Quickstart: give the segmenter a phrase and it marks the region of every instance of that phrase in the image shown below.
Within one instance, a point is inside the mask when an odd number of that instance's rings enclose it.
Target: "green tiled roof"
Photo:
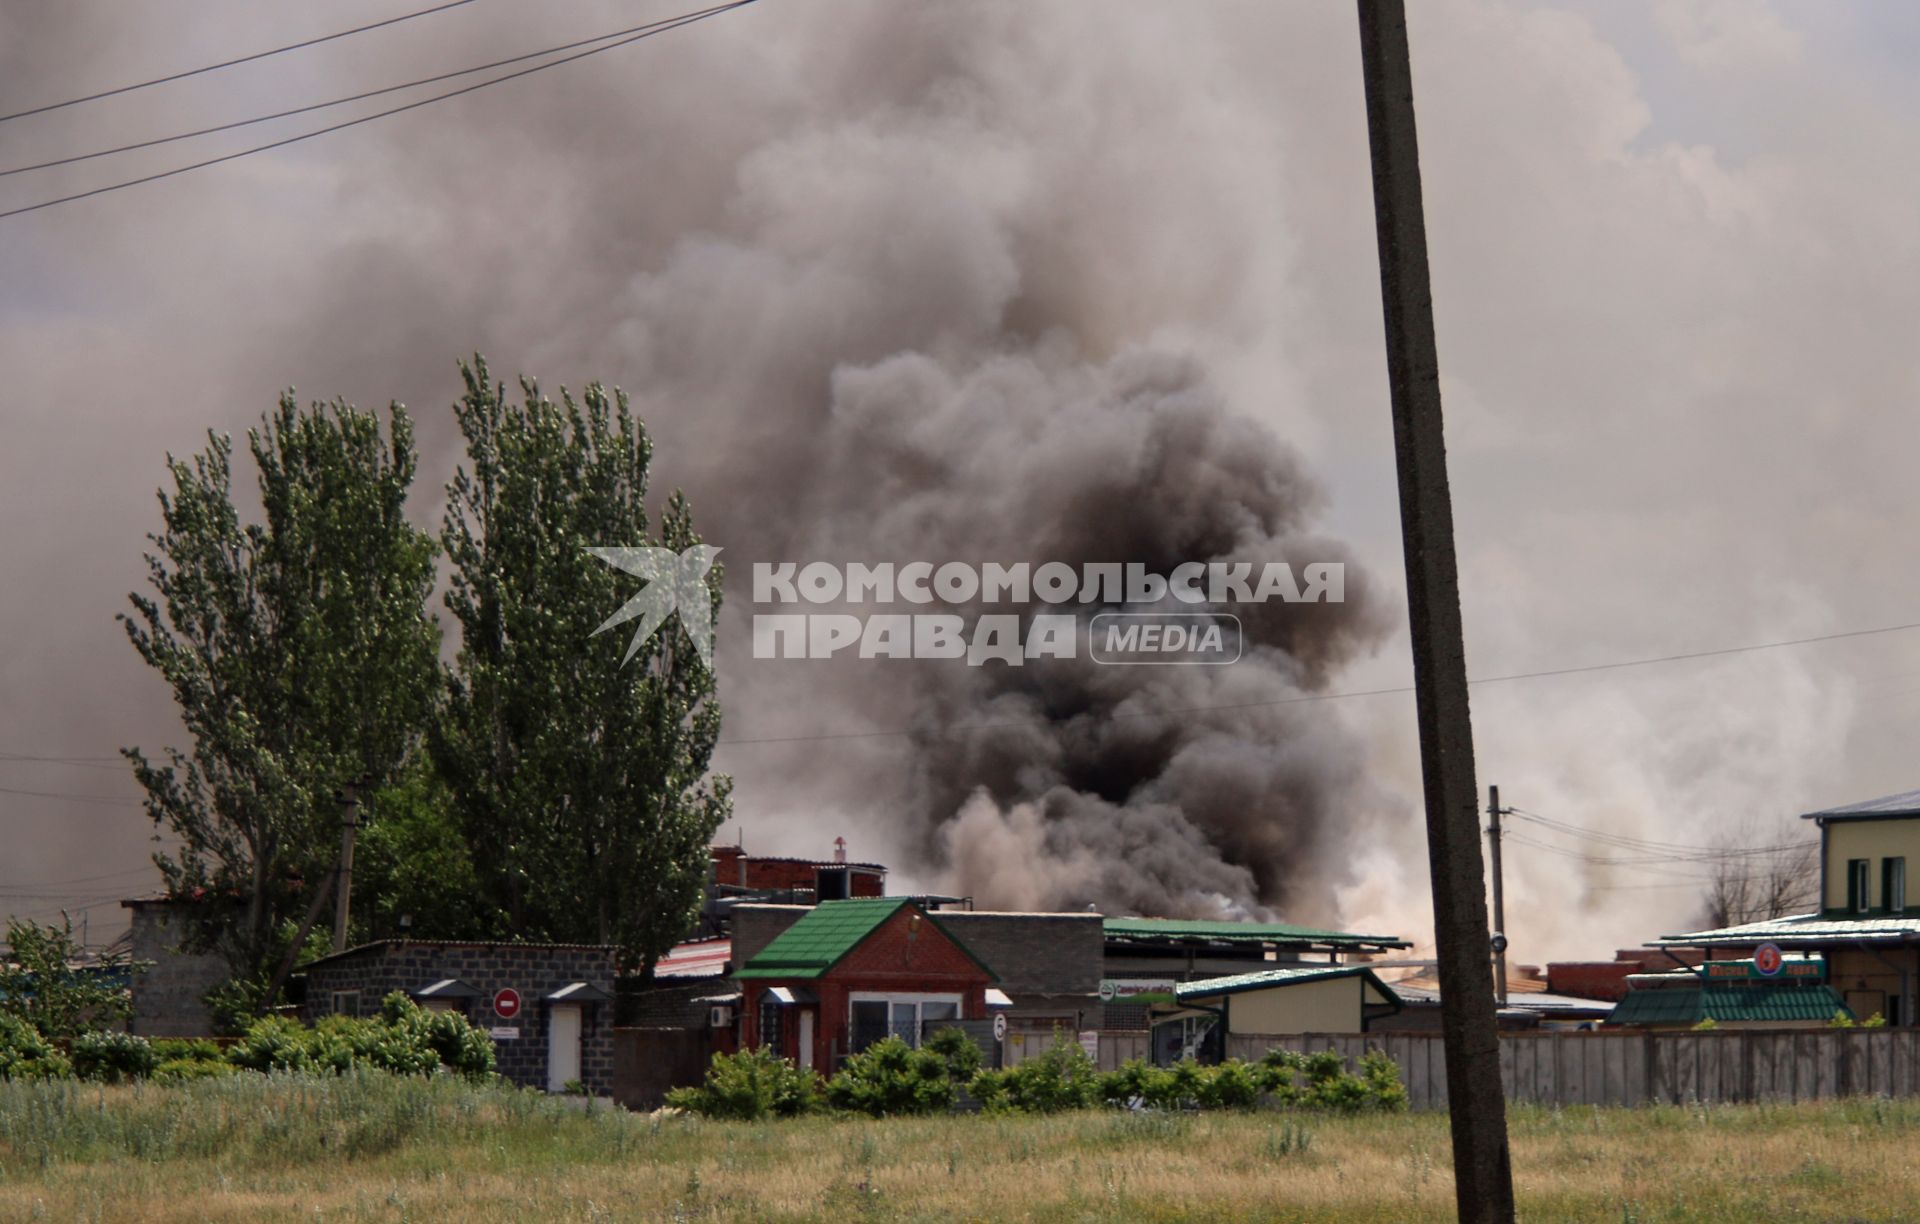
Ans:
[[[1665,987],[1629,990],[1610,1014],[1610,1025],[1692,1025],[1709,1018],[1717,1022],[1786,1022],[1815,1024],[1828,1022],[1838,1011],[1851,1015],[1840,998],[1829,986],[1707,984],[1699,987]]]
[[[1184,1002],[1188,1000],[1346,977],[1364,977],[1389,1001],[1397,1005],[1400,1001],[1398,995],[1370,969],[1363,966],[1339,966],[1315,965],[1282,968],[1178,984],[1174,993],[1177,1001]]]
[[[1258,923],[1219,921],[1197,921],[1157,918],[1106,918],[1103,924],[1107,937],[1208,939],[1212,940],[1406,947],[1411,945],[1397,937],[1357,934],[1279,923]]]
[[[905,898],[883,898],[820,902],[771,942],[734,975],[738,978],[787,978],[812,979],[822,975],[907,903]]]

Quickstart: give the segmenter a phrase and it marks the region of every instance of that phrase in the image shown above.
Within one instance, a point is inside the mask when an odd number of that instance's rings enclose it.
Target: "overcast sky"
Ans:
[[[897,352],[1007,345],[1037,313],[1091,363],[1146,349],[1190,357],[1230,408],[1290,444],[1323,492],[1316,531],[1347,546],[1395,612],[1393,635],[1329,682],[1339,692],[1407,683],[1400,559],[1357,43],[1350,6],[1313,2],[867,4],[763,4],[492,90],[165,181],[0,221],[0,911],[89,904],[95,933],[122,923],[110,897],[140,888],[149,831],[115,751],[180,741],[167,699],[112,619],[139,584],[164,456],[253,423],[280,390],[414,410],[424,449],[416,516],[434,527],[453,462],[454,360],[473,350],[553,386],[596,378],[635,389],[665,469],[719,525],[779,511],[723,480],[779,441],[782,403]],[[1470,671],[1483,678],[1920,622],[1913,322],[1919,317],[1918,11],[1899,4],[1420,2],[1411,31]],[[1803,836],[1796,813],[1919,786],[1920,631],[1475,689],[1478,774],[1514,805],[1564,822],[1680,843]],[[188,82],[0,125],[0,169],[336,96],[637,24],[678,9],[630,0],[528,6],[481,0],[448,13]],[[395,14],[394,0],[347,0],[319,9],[230,3],[172,6],[0,0],[0,111],[11,111]],[[1312,707],[1363,754],[1374,792],[1305,921],[1424,937],[1428,925],[1411,698],[1382,695]],[[1694,920],[1697,864],[1629,875],[1516,844],[1507,858],[1514,960],[1606,954]],[[818,854],[838,831],[865,857],[910,859],[880,797],[845,794],[869,746],[723,749],[752,848]],[[313,116],[0,182],[1,211],[318,125]],[[865,729],[860,708],[805,706],[722,640],[732,737]]]

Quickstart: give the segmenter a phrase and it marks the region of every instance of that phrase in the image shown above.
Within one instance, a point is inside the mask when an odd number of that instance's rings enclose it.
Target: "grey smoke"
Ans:
[[[756,550],[864,560],[941,548],[1113,557],[1099,538],[1037,533],[1012,517],[1111,494],[1060,477],[1054,413],[1204,423],[1168,446],[1195,459],[1252,448],[1207,515],[1165,500],[1161,527],[1117,515],[1128,548],[1268,547],[1293,559],[1345,540],[1365,574],[1348,624],[1278,619],[1261,665],[1122,688],[1044,669],[1018,676],[721,662],[730,739],[857,733],[865,738],[727,746],[751,847],[814,854],[844,833],[857,855],[895,862],[897,884],[1219,909],[1277,902],[1288,917],[1419,935],[1426,921],[1410,702],[1391,697],[1170,717],[1153,712],[1406,683],[1405,650],[1375,647],[1399,565],[1352,8],[1317,4],[765,3],[662,40],[278,153],[0,225],[0,516],[0,750],[98,757],[179,737],[160,686],[143,674],[109,619],[138,578],[163,452],[196,448],[206,427],[242,430],[279,391],[413,406],[425,445],[419,520],[452,463],[453,358],[470,350],[554,384],[597,376],[631,390],[660,441],[659,489],[684,484],[737,583]],[[1412,12],[1471,668],[1482,675],[1911,621],[1914,449],[1909,320],[1920,284],[1908,201],[1920,183],[1904,9],[1837,4],[1764,14],[1715,5],[1680,23],[1629,5],[1448,0]],[[1911,787],[1912,640],[1890,638],[1699,665],[1475,690],[1480,772],[1513,801],[1570,820],[1685,843],[1813,807]],[[358,90],[632,24],[670,9],[586,1],[566,6],[483,4],[255,68],[0,128],[0,162],[11,165]],[[27,105],[386,15],[384,0],[342,0],[321,16],[231,0],[176,10],[77,0],[0,6],[0,100]],[[1506,893],[1519,956],[1591,952],[1690,919],[1690,886],[1515,850]],[[146,834],[137,810],[6,795],[0,883],[27,885],[139,868]],[[171,164],[162,151],[0,182],[11,204]],[[7,763],[5,786],[134,798],[115,769]],[[1046,730],[953,738],[942,729],[999,712]],[[1153,869],[1109,880],[1110,845]],[[722,650],[746,641],[732,587]],[[70,901],[116,890],[107,882],[61,886]],[[994,494],[968,518],[943,503]]]

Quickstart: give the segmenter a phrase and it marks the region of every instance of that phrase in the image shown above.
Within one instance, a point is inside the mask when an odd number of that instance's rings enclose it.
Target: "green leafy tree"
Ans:
[[[8,954],[0,958],[0,1016],[13,1016],[50,1040],[67,1040],[123,1021],[131,1015],[131,998],[126,979],[137,966],[124,957],[104,952],[89,965],[81,966],[81,949],[74,938],[70,919],[63,918],[61,925],[41,924],[27,920],[10,920],[7,929]]]
[[[368,796],[362,808],[367,817],[355,849],[351,940],[355,942],[392,937],[471,938],[486,927],[487,914],[470,852],[455,813],[451,793],[422,754],[393,784]]]
[[[335,790],[353,778],[384,786],[416,749],[437,693],[438,626],[425,607],[434,579],[434,541],[405,520],[405,501],[417,467],[411,423],[397,404],[386,421],[338,402],[302,410],[288,393],[247,437],[258,475],[259,519],[249,522],[233,499],[232,440],[216,434],[190,462],[167,457],[174,488],[160,493],[163,524],[146,559],[153,596],[132,594],[133,614],[120,617],[137,652],[169,684],[192,748],[167,748],[158,764],[137,748],[127,749],[153,820],[174,836],[179,848],[155,856],[171,896],[193,898],[194,944],[224,953],[244,990],[257,990],[289,943],[316,890],[330,884],[340,834]]]
[[[627,661],[624,635],[594,633],[640,586],[590,553],[593,547],[662,547],[678,553],[700,544],[687,502],[675,493],[651,536],[645,506],[652,444],[622,395],[590,384],[578,400],[563,390],[558,404],[523,379],[521,404],[512,404],[478,357],[462,370],[467,392],[456,408],[468,455],[450,486],[443,542],[453,568],[446,603],[463,628],[435,756],[452,792],[483,894],[497,900],[499,929],[545,938],[616,943],[626,969],[648,974],[657,958],[693,925],[703,895],[709,839],[728,813],[731,780],[707,772],[721,720],[712,675],[677,617],[670,617]],[[720,570],[707,574],[712,611],[718,612]]]

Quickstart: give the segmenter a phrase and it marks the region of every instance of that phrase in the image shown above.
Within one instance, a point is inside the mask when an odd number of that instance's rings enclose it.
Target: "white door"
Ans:
[[[810,1008],[800,1010],[798,1024],[799,1030],[797,1058],[798,1066],[803,1069],[813,1068],[814,1062],[814,1050],[815,1010]]]
[[[577,1005],[556,1004],[550,1007],[548,1021],[548,1068],[547,1091],[556,1093],[562,1091],[567,1081],[580,1079],[582,1020],[582,1008]]]

